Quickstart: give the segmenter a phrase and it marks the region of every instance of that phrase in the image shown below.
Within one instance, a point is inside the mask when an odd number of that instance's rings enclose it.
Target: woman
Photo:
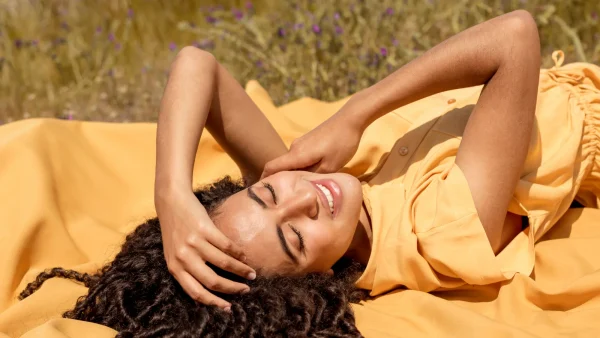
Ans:
[[[280,275],[331,274],[333,265],[345,256],[367,266],[355,285],[376,295],[400,287],[429,291],[456,287],[465,284],[487,284],[509,279],[516,273],[530,274],[533,267],[533,243],[554,224],[575,198],[586,206],[596,206],[598,196],[595,123],[599,112],[598,67],[577,65],[543,72],[540,83],[539,41],[535,22],[527,12],[517,11],[487,21],[450,38],[371,87],[354,95],[341,110],[314,130],[293,143],[289,153],[272,126],[223,67],[205,52],[187,48],[181,51],[173,65],[161,108],[158,125],[155,198],[167,267],[185,292],[200,303],[217,305],[238,315],[240,306],[233,293],[250,291],[247,284],[218,275],[207,263],[248,279]],[[241,168],[247,187],[211,206],[199,204],[191,188],[191,175],[197,143],[204,125]],[[363,177],[364,183],[352,176],[336,172],[351,159],[366,128],[384,114],[400,138],[375,170]],[[417,117],[402,109],[415,101],[443,91],[484,84],[474,108],[458,107],[445,114],[441,111],[425,112]],[[111,282],[110,276],[99,274],[105,286]],[[119,306],[116,300],[106,299],[105,304]],[[99,306],[87,301],[87,311]],[[539,84],[540,101],[535,114]]]
[[[401,236],[399,232],[412,231],[409,226],[420,221],[401,219],[411,214],[388,215],[389,211],[371,211],[365,206],[360,182],[354,177],[336,172],[354,155],[363,131],[376,119],[397,108],[436,93],[457,88],[486,84],[465,128],[460,145],[445,155],[445,163],[457,163],[444,169],[463,195],[469,189],[477,212],[464,205],[459,206],[464,217],[479,218],[481,230],[471,236],[485,237],[472,242],[496,254],[522,229],[521,218],[507,210],[518,180],[522,173],[534,120],[540,67],[539,41],[536,25],[530,14],[524,11],[516,11],[477,25],[445,41],[373,86],[358,93],[334,116],[293,144],[289,154],[277,133],[235,81],[209,54],[193,49],[184,49],[174,63],[162,104],[158,123],[155,203],[163,232],[165,255],[170,271],[190,296],[201,302],[226,308],[230,305],[205,289],[226,293],[246,291],[248,286],[218,277],[203,262],[210,262],[222,269],[253,279],[257,267],[263,274],[325,272],[341,257],[346,256],[365,264],[379,256],[377,230],[372,231],[373,212],[385,212],[385,218],[395,218],[391,232],[411,242],[397,245],[403,266],[396,268],[412,270],[426,277],[398,281],[385,277],[381,287],[373,283],[373,273],[370,268],[357,284],[379,293],[399,285],[426,291],[458,284],[467,276],[451,273],[439,282],[430,261],[419,256],[415,236]],[[191,187],[193,161],[202,126],[206,127],[241,168],[249,188],[232,196],[222,204],[218,218],[211,220],[193,198]],[[399,185],[400,173],[388,170],[384,166],[366,187],[365,201],[373,204],[372,195],[387,194],[398,202],[392,209],[408,209],[434,203],[422,194],[418,201],[404,201]],[[333,195],[334,213],[329,211],[328,192]],[[488,277],[485,282],[498,281],[500,275]],[[268,176],[258,182],[264,167]],[[318,173],[297,171],[304,168]],[[472,198],[464,195],[465,203]],[[423,193],[435,193],[430,188]]]

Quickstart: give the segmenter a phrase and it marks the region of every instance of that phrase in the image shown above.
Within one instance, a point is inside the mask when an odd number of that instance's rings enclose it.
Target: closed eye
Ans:
[[[272,186],[272,185],[266,182],[263,182],[263,186],[268,189],[271,193],[273,200],[274,203],[277,204],[277,197],[273,187]]]
[[[305,252],[305,248],[304,239],[302,235],[293,225],[289,224],[289,226],[298,237],[299,239],[300,246],[299,251],[303,253]]]

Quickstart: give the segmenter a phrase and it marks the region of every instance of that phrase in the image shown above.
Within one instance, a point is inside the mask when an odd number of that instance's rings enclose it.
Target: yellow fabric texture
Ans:
[[[16,299],[20,291],[42,271],[56,266],[92,273],[113,258],[125,236],[146,219],[155,216],[153,197],[156,125],[152,123],[119,124],[41,119],[31,119],[0,126],[0,311],[0,337],[113,337],[116,332],[100,325],[60,318],[60,314],[73,307],[77,298],[85,294],[86,288],[72,281],[57,278],[46,281],[38,291],[21,302]],[[416,291],[398,290],[353,306],[359,328],[366,337],[425,336],[467,336],[483,331],[487,337],[546,337],[550,336],[589,337],[600,333],[600,278],[597,271],[600,266],[600,209],[569,210],[559,221],[564,210],[558,210],[539,237],[535,250],[535,270],[532,277],[518,273],[513,279],[485,286],[464,285],[435,295]],[[383,204],[391,186],[420,192],[411,195],[413,208],[426,208],[424,198],[434,190],[458,192],[443,198],[462,206],[456,213],[468,213],[473,204],[462,173],[450,165],[453,153],[436,165],[427,161],[423,148],[415,147],[432,138],[429,132],[416,131],[446,126],[449,135],[445,140],[442,132],[435,134],[443,141],[430,148],[439,158],[438,145],[459,140],[462,118],[453,122],[452,113],[469,114],[464,107],[477,97],[480,88],[467,88],[440,94],[421,100],[381,118],[366,130],[357,153],[344,171],[362,177],[371,210]],[[249,81],[245,90],[267,116],[288,144],[336,112],[348,99],[327,103],[307,97],[276,108],[267,92],[255,81]],[[194,172],[194,185],[209,183],[226,174],[239,176],[239,170],[208,133],[204,133],[199,145]],[[573,178],[595,177],[591,167],[584,175],[580,173],[595,153],[593,132],[567,135],[578,128],[565,124],[564,112],[556,118],[556,133],[565,136],[561,143],[581,142],[589,157],[581,165],[564,160],[563,166],[573,168]],[[561,84],[554,87],[573,87],[579,98],[584,96],[580,86],[588,85],[597,70],[590,65],[580,63],[546,71],[542,76],[554,76]],[[387,250],[384,233],[394,234],[372,213],[376,235],[377,275],[387,268],[389,277],[397,270],[380,255]],[[582,180],[590,193],[581,194],[581,201],[589,205],[595,204],[595,185],[591,179]],[[559,103],[574,115],[575,103],[570,96],[564,102],[560,99],[543,106],[555,113]],[[457,215],[443,214],[414,232],[427,232],[450,219]],[[427,257],[412,260],[405,268],[417,274],[425,271]],[[510,207],[534,219],[536,209],[520,200]],[[414,277],[425,285],[445,272],[441,264],[429,275]],[[469,250],[466,245],[477,245],[475,238],[456,243],[456,251]],[[386,172],[391,172],[397,177],[386,184],[381,180]],[[419,163],[429,164],[421,171],[408,169]],[[525,254],[529,249],[529,233],[525,231]],[[406,227],[398,226],[399,235],[405,236]],[[368,269],[361,279],[363,284],[371,274]],[[584,119],[588,127],[594,118],[586,115]],[[398,248],[415,256],[408,246]],[[402,255],[394,254],[388,261],[396,260]],[[576,148],[574,158],[584,151]],[[447,116],[446,124],[436,125]],[[578,79],[578,72],[583,72],[587,75]],[[546,205],[536,199],[534,205]],[[554,185],[548,191],[555,194]]]
[[[467,121],[481,91],[481,86],[438,95],[419,101],[417,107],[409,105],[390,113],[407,122],[406,132],[398,139],[381,167],[370,174],[363,186],[363,195],[373,223],[373,249],[366,269],[357,285],[370,290],[373,296],[401,287],[428,292],[440,289],[452,289],[464,284],[485,285],[511,279],[517,272],[528,276],[533,270],[535,258],[534,245],[557,221],[569,207],[575,197],[585,206],[596,207],[600,191],[600,160],[597,153],[600,130],[600,67],[591,64],[577,63],[559,67],[562,61],[557,59],[557,67],[541,71],[535,123],[524,168],[509,207],[510,212],[528,217],[529,225],[496,256],[493,252],[478,216],[466,179],[454,162]]]

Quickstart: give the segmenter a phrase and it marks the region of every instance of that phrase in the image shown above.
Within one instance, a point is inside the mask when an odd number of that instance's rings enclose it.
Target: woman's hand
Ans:
[[[249,287],[244,284],[235,282],[219,276],[206,264],[208,262],[222,269],[252,280],[256,277],[255,271],[240,261],[245,260],[242,250],[217,229],[204,208],[199,202],[193,193],[186,191],[177,191],[171,193],[157,194],[156,207],[160,223],[165,257],[169,272],[175,277],[187,294],[200,303],[219,306],[224,309],[230,308],[231,304],[211,293],[206,289],[229,294],[248,291]]]
[[[289,152],[281,156],[270,161],[265,166],[261,178],[266,177],[281,171],[297,170],[301,169],[321,173],[329,173],[336,172],[349,162],[356,152],[362,135],[364,130],[359,123],[353,119],[346,113],[348,106],[343,106],[341,110],[313,130],[292,142]]]

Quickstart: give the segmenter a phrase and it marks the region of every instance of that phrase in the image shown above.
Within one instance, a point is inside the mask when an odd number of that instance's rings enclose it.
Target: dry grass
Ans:
[[[170,62],[181,46],[192,45],[211,51],[243,85],[250,79],[258,79],[279,105],[305,95],[331,101],[346,96],[372,84],[444,39],[486,19],[520,8],[530,11],[536,17],[540,30],[545,67],[551,66],[550,53],[555,49],[564,49],[568,61],[584,61],[600,63],[600,1],[532,0],[509,1],[459,0],[318,0],[256,0],[252,2],[229,0],[216,1],[184,0],[0,0],[0,124],[28,117],[50,117],[124,122],[155,121]]]

